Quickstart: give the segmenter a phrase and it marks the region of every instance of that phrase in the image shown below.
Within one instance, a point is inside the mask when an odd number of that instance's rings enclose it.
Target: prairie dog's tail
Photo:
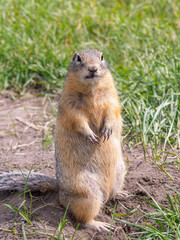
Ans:
[[[40,173],[30,172],[31,173],[27,172],[13,171],[14,172],[10,172],[0,173],[0,191],[11,190],[20,191],[24,191],[26,182],[27,182],[26,190],[30,189],[33,192],[38,191],[45,192],[50,190],[57,191],[58,189],[57,181],[56,178],[50,177],[46,175]]]

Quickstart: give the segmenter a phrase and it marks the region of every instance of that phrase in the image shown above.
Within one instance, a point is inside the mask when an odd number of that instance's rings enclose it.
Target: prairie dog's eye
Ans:
[[[77,59],[78,60],[76,61],[81,62],[81,58],[78,54]]]
[[[103,61],[104,60],[103,53],[101,56],[101,61]]]

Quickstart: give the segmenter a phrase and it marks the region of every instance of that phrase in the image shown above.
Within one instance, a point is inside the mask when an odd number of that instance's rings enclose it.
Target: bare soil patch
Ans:
[[[55,168],[54,151],[51,144],[46,149],[46,143],[43,144],[43,136],[47,136],[48,130],[54,123],[54,117],[51,105],[47,98],[33,96],[35,95],[28,94],[20,98],[14,98],[12,93],[8,93],[0,94],[0,172],[12,171],[14,169],[29,170],[33,167],[34,171],[38,171],[51,176],[55,176]],[[137,208],[137,212],[122,219],[127,221],[136,222],[139,218],[138,214],[153,211],[148,204],[140,198],[142,196],[150,200],[150,198],[147,194],[137,183],[138,183],[145,189],[162,205],[167,206],[166,191],[170,194],[174,192],[166,186],[168,184],[180,191],[180,175],[177,166],[168,165],[166,169],[173,178],[174,182],[156,166],[151,164],[149,161],[145,161],[142,149],[136,148],[131,150],[124,146],[124,160],[128,159],[127,174],[124,189],[128,192],[128,196],[119,196],[115,199],[108,202],[97,217],[97,219],[106,222],[111,223],[111,216],[116,202],[117,204],[116,213],[123,214]],[[9,209],[5,211],[5,206],[0,205],[0,239],[23,239],[22,232],[22,225],[24,224],[26,233],[33,233],[32,228],[44,233],[53,233],[66,210],[58,204],[58,196],[57,192],[53,192],[43,193],[42,192],[33,194],[32,203],[32,210],[40,208],[32,214],[32,227],[23,221],[21,216],[16,216],[14,211]],[[93,239],[100,240],[108,239],[108,233],[102,232],[100,233],[95,230],[88,227],[80,226],[74,238]],[[115,232],[110,234],[112,240],[118,239],[123,240],[128,233],[134,233],[136,229],[114,220],[113,224],[116,228]],[[0,192],[0,202],[10,204],[16,207],[20,206],[24,200],[22,196],[18,198],[12,203],[19,193]],[[71,238],[77,225],[72,216],[68,213],[66,217],[68,222],[63,232],[67,239]],[[46,235],[29,235],[26,239],[51,239]],[[26,195],[26,205],[30,209],[31,197]],[[57,103],[56,99],[52,101],[56,109]],[[172,160],[172,156],[169,156],[167,161]],[[143,218],[138,222],[143,224]],[[8,231],[14,229],[14,232]],[[126,210],[123,205],[127,208]]]

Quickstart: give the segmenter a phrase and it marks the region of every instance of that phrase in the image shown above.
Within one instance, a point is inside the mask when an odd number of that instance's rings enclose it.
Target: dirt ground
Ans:
[[[44,97],[37,97],[29,93],[20,98],[14,98],[14,93],[8,92],[0,94],[0,172],[11,171],[15,169],[28,170],[33,166],[34,171],[38,171],[51,176],[55,176],[55,168],[54,151],[51,144],[46,147],[48,130],[54,125],[55,117],[52,110],[51,101]],[[148,195],[141,187],[141,186],[147,191],[161,204],[167,207],[166,191],[172,195],[173,191],[165,185],[167,184],[180,191],[180,175],[177,166],[167,165],[166,169],[173,178],[174,182],[156,166],[144,160],[143,150],[140,148],[129,149],[127,146],[123,146],[123,153],[127,166],[128,171],[126,177],[124,189],[128,192],[127,196],[119,196],[114,200],[108,202],[97,217],[97,219],[106,222],[111,223],[111,216],[116,202],[117,204],[116,213],[121,214],[125,214],[137,208],[137,212],[121,219],[135,223],[139,218],[138,214],[143,214],[152,211],[149,205],[139,197],[151,198]],[[36,209],[32,216],[32,225],[28,224],[22,220],[22,216],[16,216],[15,211],[8,209],[4,212],[6,206],[0,205],[0,239],[24,239],[22,233],[23,225],[26,233],[33,233],[34,230],[45,233],[54,233],[59,222],[66,210],[58,204],[58,196],[57,192],[40,193],[33,194],[32,201],[32,211]],[[100,233],[88,227],[80,226],[75,235],[74,239],[78,239],[84,237],[83,239],[104,240],[108,239],[108,233],[102,232]],[[135,229],[127,225],[114,220],[113,225],[117,228],[111,235],[112,240],[118,239],[121,240],[126,239],[127,234],[135,232]],[[10,203],[15,207],[20,207],[23,201],[23,195],[12,202],[20,193],[0,192],[0,203]],[[70,213],[67,213],[66,219],[69,221],[63,231],[64,235],[67,239],[71,238],[77,225]],[[51,239],[46,235],[29,235],[26,239]],[[26,206],[30,207],[31,199],[28,195],[26,198]],[[56,109],[57,104],[57,99],[52,101]],[[173,157],[169,155],[167,161],[172,161]],[[142,219],[137,223],[144,223]],[[8,230],[16,229],[13,232]]]

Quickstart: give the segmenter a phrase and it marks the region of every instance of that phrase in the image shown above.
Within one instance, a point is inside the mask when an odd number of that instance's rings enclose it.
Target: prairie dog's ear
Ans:
[[[77,55],[77,54],[76,52],[73,56],[72,60],[74,61]]]

